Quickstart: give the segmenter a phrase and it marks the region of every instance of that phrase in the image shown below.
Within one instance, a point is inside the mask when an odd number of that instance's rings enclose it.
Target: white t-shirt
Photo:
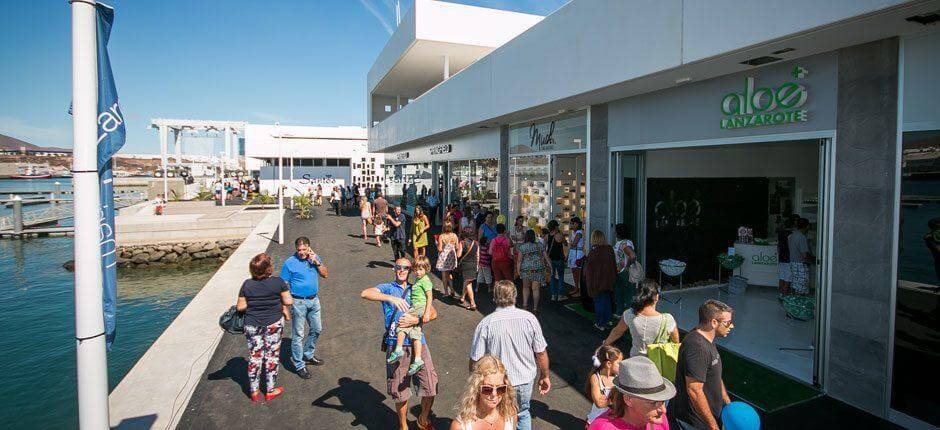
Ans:
[[[807,237],[799,230],[795,230],[788,236],[788,244],[791,262],[800,263],[805,263],[802,253],[809,253],[809,245]]]
[[[657,316],[651,316],[635,315],[633,310],[631,309],[621,315],[623,320],[629,328],[632,340],[632,344],[630,352],[630,357],[639,356],[646,356],[647,352],[647,345],[656,342],[664,317],[666,322],[665,329],[667,335],[676,329],[676,322],[672,315],[667,313],[663,313]]]

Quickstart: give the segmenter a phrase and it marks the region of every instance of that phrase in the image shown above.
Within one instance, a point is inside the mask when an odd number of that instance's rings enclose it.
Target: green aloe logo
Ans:
[[[786,82],[776,87],[758,87],[755,77],[745,77],[744,91],[726,94],[721,101],[721,110],[725,117],[721,121],[721,129],[731,129],[755,127],[769,125],[779,125],[808,121],[808,112],[801,107],[806,104],[809,95],[807,89],[803,85],[793,82]],[[799,79],[806,76],[808,72],[805,68],[797,66],[790,74]]]

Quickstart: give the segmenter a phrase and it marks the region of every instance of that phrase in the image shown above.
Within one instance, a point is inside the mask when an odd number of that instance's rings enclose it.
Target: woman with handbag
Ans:
[[[452,283],[451,275],[451,271],[457,268],[457,261],[461,243],[458,237],[453,231],[454,227],[449,223],[445,223],[442,229],[442,233],[436,237],[436,245],[438,252],[438,256],[436,268],[440,273],[443,285],[443,295],[449,297],[456,297],[456,293]]]
[[[618,240],[614,247],[618,273],[617,274],[617,280],[614,289],[614,295],[615,299],[613,309],[613,317],[620,318],[622,314],[629,306],[635,292],[634,285],[630,281],[630,275],[631,265],[637,261],[633,242],[628,238],[629,234],[628,227],[623,223],[618,223],[615,227],[615,233]]]
[[[547,225],[546,247],[546,251],[550,261],[551,275],[549,285],[550,301],[561,301],[564,287],[564,278],[566,263],[564,248],[565,239],[560,231],[558,222],[555,220],[550,220]]]
[[[569,223],[571,234],[567,241],[569,249],[567,255],[567,263],[572,273],[574,284],[574,289],[568,293],[570,297],[578,297],[582,292],[582,273],[583,261],[585,256],[583,223],[579,217],[572,217]]]
[[[540,293],[541,284],[549,278],[550,262],[542,244],[536,240],[536,233],[531,229],[525,231],[522,243],[516,245],[515,258],[516,272],[521,279],[522,285],[522,309],[527,309],[530,296],[531,296],[533,305],[532,311],[534,315],[539,315]]]
[[[477,278],[478,274],[478,268],[480,257],[480,245],[474,238],[474,234],[471,228],[460,232],[461,243],[458,249],[458,264],[463,282],[463,288],[460,300],[461,305],[470,310],[476,310],[476,305],[474,296],[473,283]],[[469,305],[466,303],[469,297]]]
[[[261,253],[252,258],[249,265],[251,279],[245,280],[238,294],[236,309],[240,312],[244,312],[244,332],[249,346],[248,373],[251,402],[261,401],[261,373],[265,374],[265,401],[270,401],[283,393],[284,389],[275,385],[278,371],[281,341],[285,319],[290,321],[290,314],[288,310],[293,303],[287,283],[279,277],[273,275],[273,264],[266,253]]]
[[[587,293],[594,301],[595,327],[600,331],[605,331],[612,315],[611,293],[617,276],[616,263],[613,248],[609,245],[603,232],[599,230],[594,230],[590,237],[591,250],[587,257],[584,265],[585,285]]]
[[[640,282],[638,289],[631,308],[623,314],[622,319],[605,340],[602,345],[610,345],[629,330],[632,340],[629,356],[647,355],[648,345],[668,342],[679,343],[679,334],[676,322],[672,315],[658,312],[656,308],[660,298],[660,287],[656,281],[647,279]]]

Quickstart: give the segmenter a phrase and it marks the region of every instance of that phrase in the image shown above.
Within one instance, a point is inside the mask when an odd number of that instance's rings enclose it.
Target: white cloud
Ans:
[[[32,125],[21,119],[7,116],[0,116],[0,134],[8,135],[32,144],[44,146],[71,147],[71,137],[69,129],[50,127],[44,127]]]
[[[369,0],[359,0],[363,7],[373,15],[385,29],[390,36],[393,32],[393,28],[388,18]]]

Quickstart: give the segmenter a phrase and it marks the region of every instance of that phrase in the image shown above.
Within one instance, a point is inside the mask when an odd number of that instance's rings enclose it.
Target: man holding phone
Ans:
[[[309,238],[301,236],[295,240],[295,253],[284,262],[279,276],[288,284],[293,301],[291,308],[292,323],[291,360],[298,375],[304,379],[309,379],[312,375],[307,371],[305,363],[310,363],[314,365],[321,365],[325,362],[314,354],[317,340],[322,330],[320,311],[320,303],[318,295],[320,277],[328,278],[328,270],[319,257],[311,248]],[[305,337],[305,322],[308,330]]]

